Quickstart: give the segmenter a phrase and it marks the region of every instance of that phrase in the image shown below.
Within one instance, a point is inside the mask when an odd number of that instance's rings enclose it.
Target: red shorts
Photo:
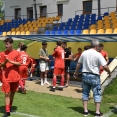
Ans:
[[[28,78],[28,70],[27,66],[20,66],[19,69],[20,78],[23,79],[24,78]]]
[[[6,93],[15,92],[17,91],[19,84],[19,82],[4,82],[2,85],[2,91]]]
[[[65,69],[59,68],[54,68],[54,75],[59,75],[57,76],[61,75],[64,75],[65,73]]]

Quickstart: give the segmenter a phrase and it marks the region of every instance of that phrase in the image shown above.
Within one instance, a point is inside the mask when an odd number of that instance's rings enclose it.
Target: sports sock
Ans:
[[[20,85],[23,90],[24,88],[23,81],[21,79],[19,82],[19,86]]]
[[[10,108],[9,105],[6,105],[5,108],[6,112],[10,112]]]
[[[54,76],[53,79],[53,87],[56,87],[56,76]]]
[[[64,76],[61,77],[61,82],[60,86],[64,86]]]

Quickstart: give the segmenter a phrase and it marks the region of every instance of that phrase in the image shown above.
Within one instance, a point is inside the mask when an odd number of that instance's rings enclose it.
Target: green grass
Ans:
[[[34,41],[26,40],[14,40],[13,46],[15,50],[16,49],[18,48],[18,44],[20,41],[27,45],[32,42]],[[0,40],[0,52],[5,50],[5,48],[3,40]]]
[[[76,99],[65,97],[53,95],[41,93],[31,92],[33,91],[27,91],[27,93],[26,95],[18,93],[16,93],[13,105],[13,108],[16,109],[17,112],[28,114],[44,117],[83,117],[82,112],[83,114],[82,101],[80,99]],[[0,93],[0,115],[1,116],[3,115],[3,111],[1,111],[2,110],[4,110],[4,94],[2,93]],[[95,110],[95,106],[93,100],[90,100],[89,103],[89,109],[91,112],[90,116],[88,117],[94,117]],[[109,111],[110,106],[111,105],[102,103],[101,107],[101,111],[102,109],[104,113],[105,113]],[[15,115],[11,114],[11,117],[24,117],[21,115]]]

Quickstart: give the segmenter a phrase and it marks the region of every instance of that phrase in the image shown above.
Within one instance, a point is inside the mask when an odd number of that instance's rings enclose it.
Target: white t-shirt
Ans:
[[[89,50],[84,51],[81,55],[78,61],[78,63],[81,63],[83,68],[82,67],[82,72],[89,72],[94,74],[98,74],[99,75],[100,70],[100,66],[108,65],[107,64],[107,63],[104,58],[100,53],[93,49],[89,49]]]

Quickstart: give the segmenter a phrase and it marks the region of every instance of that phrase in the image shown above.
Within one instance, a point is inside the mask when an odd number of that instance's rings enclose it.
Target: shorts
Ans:
[[[82,78],[82,100],[89,100],[89,94],[91,89],[92,89],[94,98],[94,102],[101,102],[101,95],[102,95],[101,91],[100,76],[99,75],[95,75],[86,73],[83,73]]]
[[[65,69],[59,68],[54,68],[54,73],[53,74],[57,76],[64,75],[65,73]]]
[[[28,70],[27,66],[20,66],[19,69],[20,78],[23,79],[24,78],[28,78]]]
[[[19,82],[4,82],[2,85],[2,91],[6,93],[15,92],[17,91],[19,84]]]
[[[65,65],[65,72],[69,73],[70,66],[69,65]]]
[[[41,72],[45,72],[45,71],[49,70],[49,68],[48,63],[40,63],[40,70]]]

